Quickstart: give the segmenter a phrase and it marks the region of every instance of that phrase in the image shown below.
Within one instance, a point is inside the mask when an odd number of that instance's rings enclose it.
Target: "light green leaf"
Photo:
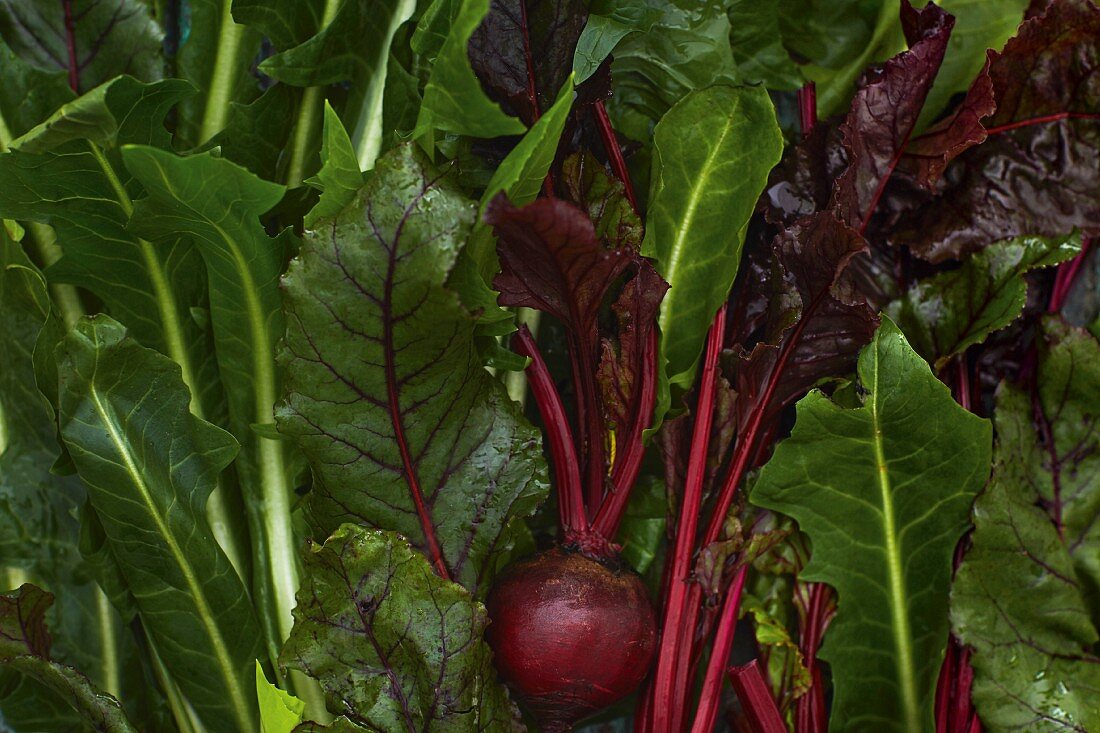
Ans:
[[[1075,234],[1062,238],[1022,237],[990,245],[965,260],[960,268],[936,275],[916,283],[901,298],[887,306],[887,312],[901,327],[916,350],[939,370],[951,359],[973,345],[982,342],[991,333],[1007,326],[1019,316],[1026,301],[1028,287],[1024,275],[1032,269],[1051,266],[1073,258],[1081,250],[1081,235]]]
[[[989,423],[960,408],[891,321],[884,319],[872,342],[861,352],[857,370],[866,395],[861,407],[844,409],[817,390],[798,402],[795,428],[764,468],[751,495],[752,503],[793,516],[812,543],[812,559],[800,576],[802,580],[828,583],[838,592],[838,611],[827,632],[820,656],[830,664],[835,684],[830,731],[903,731],[917,733],[934,729],[933,710],[936,683],[948,634],[947,609],[953,554],[957,541],[967,527],[970,504],[990,473],[991,432]]]
[[[353,711],[355,719],[380,732],[403,729],[461,733],[472,731],[507,733],[524,731],[503,687],[496,684],[490,650],[481,637],[488,620],[484,609],[461,586],[439,579],[423,556],[394,533],[343,525],[323,544],[305,557],[305,580],[295,612],[295,629],[283,652],[283,660],[317,678],[325,689],[330,710]]]
[[[514,330],[512,313],[497,306],[497,293],[491,287],[492,280],[500,269],[492,229],[481,220],[488,202],[503,192],[517,207],[533,201],[541,190],[547,173],[554,159],[563,130],[572,106],[574,94],[572,76],[562,87],[555,102],[526,133],[495,170],[481,198],[478,217],[471,235],[460,255],[449,284],[459,293],[465,306],[472,311],[480,311],[480,321],[488,326],[491,333],[499,335]]]
[[[526,128],[518,118],[508,116],[486,96],[472,69],[467,53],[467,46],[475,29],[488,12],[490,0],[461,0],[452,18],[447,36],[432,67],[417,122],[415,134],[418,138],[437,130],[475,137],[488,138],[525,133]]]
[[[206,154],[182,157],[150,147],[126,146],[122,154],[127,168],[149,195],[137,203],[130,227],[136,233],[154,240],[190,237],[206,265],[212,321],[219,373],[227,391],[231,429],[243,448],[235,466],[241,481],[252,539],[255,590],[270,652],[289,632],[297,579],[296,542],[289,517],[293,496],[293,467],[288,464],[288,443],[259,437],[249,426],[273,422],[273,407],[280,389],[273,349],[284,328],[277,283],[290,251],[292,233],[269,239],[258,218],[281,200],[285,187],[264,181],[229,161]]]
[[[176,363],[128,338],[123,327],[104,315],[80,321],[59,348],[61,432],[137,606],[138,612],[163,661],[201,719],[211,731],[255,731],[253,665],[261,638],[247,591],[212,536],[203,510],[219,472],[231,462],[238,446],[229,434],[193,416],[188,409],[189,396]]]
[[[951,598],[952,625],[962,641],[975,650],[971,660],[975,671],[973,698],[986,730],[1046,733],[1100,730],[1100,669],[1095,654],[1100,603],[1100,467],[1100,344],[1088,334],[1050,319],[1043,329],[1037,381],[1037,405],[1026,391],[1006,383],[999,388],[995,413],[997,444],[993,481],[975,504],[973,544],[957,574]]]
[[[945,110],[954,94],[966,91],[985,63],[987,49],[1000,50],[1017,29],[1029,4],[1028,0],[936,0],[939,6],[955,17],[956,21],[949,40],[946,54],[924,106],[917,130],[923,129]]]
[[[662,118],[654,134],[653,181],[642,254],[656,260],[658,271],[671,286],[662,303],[659,319],[662,332],[660,352],[668,382],[687,389],[693,382],[696,367],[710,323],[729,292],[737,272],[748,222],[771,169],[780,159],[783,142],[770,99],[762,87],[735,88],[720,86],[689,94]],[[669,405],[668,384],[664,384],[657,413],[659,417]]]
[[[590,8],[587,22],[577,42],[573,66],[575,84],[580,84],[591,76],[611,53],[622,39],[634,32],[647,32],[661,17],[661,9],[643,0],[605,0],[601,2],[594,2]]]
[[[283,283],[288,325],[280,360],[287,377],[285,403],[277,413],[279,430],[293,438],[312,465],[315,482],[307,507],[318,534],[325,537],[346,520],[399,532],[430,556],[433,539],[452,578],[477,593],[482,592],[516,536],[511,523],[531,513],[548,490],[537,434],[481,364],[475,344],[475,322],[444,283],[472,226],[475,207],[448,179],[428,169],[410,144],[383,156],[354,204],[307,236]]]
[[[321,190],[321,199],[305,218],[304,225],[311,228],[320,219],[336,215],[353,200],[363,182],[363,175],[360,170],[352,143],[337,114],[326,100],[324,110],[324,133],[321,149],[322,167],[316,176],[305,182]]]
[[[32,677],[74,708],[84,721],[103,733],[136,733],[117,700],[96,688],[85,676],[75,669],[55,662],[50,657],[51,635],[46,626],[46,614],[53,601],[53,596],[32,585],[25,584],[19,590],[0,595],[0,666],[6,666]]]
[[[261,729],[261,733],[291,733],[304,718],[305,703],[297,698],[268,681],[258,660],[256,666],[256,683]]]

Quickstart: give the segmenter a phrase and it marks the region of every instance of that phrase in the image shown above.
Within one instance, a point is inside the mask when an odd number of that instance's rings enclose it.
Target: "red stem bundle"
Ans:
[[[786,733],[787,729],[783,719],[756,661],[754,660],[740,667],[733,667],[728,670],[729,679],[741,704],[742,710],[752,729],[755,733]]]
[[[734,639],[740,602],[748,570],[748,564],[743,564],[737,571],[725,598],[700,697],[691,733],[712,733],[720,707],[723,671],[727,665]]]

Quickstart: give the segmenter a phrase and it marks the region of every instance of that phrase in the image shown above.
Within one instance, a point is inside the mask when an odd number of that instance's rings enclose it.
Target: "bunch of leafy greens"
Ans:
[[[558,541],[551,511],[597,528],[651,584],[662,630],[655,668],[633,701],[603,713],[598,723],[648,733],[705,733],[721,725],[767,731],[1084,731],[1100,729],[1100,262],[1093,240],[1100,210],[1100,10],[1092,0],[947,0],[914,8],[907,0],[622,0],[73,0],[0,3],[0,586],[0,731],[520,731],[532,726],[494,671],[483,601],[497,574],[512,560]]]

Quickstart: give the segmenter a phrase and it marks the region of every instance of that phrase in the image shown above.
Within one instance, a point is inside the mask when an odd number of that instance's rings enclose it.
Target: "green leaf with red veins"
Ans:
[[[974,649],[972,661],[975,672],[973,698],[986,731],[1084,732],[1100,729],[1100,665],[1095,654],[1100,603],[1100,455],[1100,344],[1088,334],[1051,319],[1044,323],[1035,398],[1013,384],[1000,385],[995,414],[997,442],[993,481],[975,504],[973,545],[958,571],[952,593],[952,625],[962,641]]]
[[[52,595],[30,584],[26,584],[17,590],[0,595],[0,667],[9,667],[31,676],[72,705],[95,730],[104,733],[136,733],[117,700],[98,689],[79,671],[50,660],[51,637],[46,625],[46,614],[54,599]]]
[[[144,81],[154,81],[163,77],[164,67],[161,51],[162,33],[153,18],[149,4],[136,0],[67,0],[56,2],[24,2],[20,0],[1,0],[0,5],[0,33],[10,48],[25,60],[42,69],[65,71],[71,87],[82,93],[119,75],[127,74]]]
[[[283,280],[288,324],[280,361],[286,372],[285,402],[278,410],[279,429],[298,444],[312,465],[316,483],[308,505],[313,523],[324,536],[346,521],[400,532],[452,578],[479,594],[516,537],[510,523],[532,512],[548,490],[538,435],[504,394],[503,387],[483,369],[474,342],[476,321],[444,285],[473,223],[475,208],[447,179],[428,169],[414,150],[406,144],[383,157],[353,204],[307,233],[299,255]]]
[[[323,544],[305,555],[305,580],[295,612],[295,628],[283,651],[282,662],[304,671],[319,680],[326,693],[328,707],[368,730],[509,733],[525,730],[503,687],[496,683],[490,650],[481,637],[488,621],[484,608],[462,586],[440,579],[426,559],[395,533],[343,525]]]
[[[901,299],[890,304],[886,311],[904,330],[915,349],[939,371],[950,359],[966,350],[970,346],[982,342],[992,332],[1008,326],[1022,313],[1029,288],[1023,275],[1033,269],[1052,266],[1073,258],[1080,252],[1080,234],[1060,239],[1023,237],[992,245],[976,253],[965,261],[960,268],[933,276],[914,284]]]
[[[750,494],[752,503],[793,516],[812,543],[812,559],[800,575],[801,580],[830,583],[837,591],[839,608],[826,634],[820,657],[829,662],[835,677],[831,731],[901,731],[917,733],[934,729],[933,710],[937,677],[948,635],[947,607],[954,549],[968,524],[969,506],[989,474],[991,433],[989,423],[960,408],[891,321],[884,319],[874,339],[860,354],[858,372],[866,395],[861,406],[844,409],[817,390],[798,402],[796,423],[790,438],[781,443]]]

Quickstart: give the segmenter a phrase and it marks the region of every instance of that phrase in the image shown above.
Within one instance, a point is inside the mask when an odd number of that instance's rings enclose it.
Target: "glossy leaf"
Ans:
[[[321,146],[322,167],[316,176],[305,182],[321,189],[321,199],[305,218],[304,225],[309,228],[321,219],[334,216],[353,201],[364,180],[351,141],[338,115],[326,101],[324,111],[324,135]]]
[[[732,0],[727,12],[729,18],[731,50],[740,80],[745,83],[761,83],[773,90],[795,90],[803,81],[802,74],[784,43],[780,21],[783,10],[781,2],[762,4],[749,0]]]
[[[273,350],[284,329],[277,282],[288,258],[291,233],[269,239],[258,218],[282,199],[284,187],[261,180],[229,161],[206,154],[182,157],[148,146],[126,146],[123,151],[125,166],[148,194],[135,205],[130,230],[153,241],[188,236],[205,263],[209,291],[210,313],[219,372],[226,389],[231,429],[243,449],[235,464],[241,480],[251,533],[255,584],[268,643],[273,648],[290,631],[290,612],[297,583],[295,542],[290,520],[293,483],[286,442],[262,437],[251,428],[253,424],[270,425],[281,385]]]
[[[105,316],[80,321],[59,348],[61,432],[104,529],[111,550],[134,597],[141,618],[169,671],[211,731],[255,731],[254,661],[259,650],[260,635],[246,589],[210,533],[203,509],[220,471],[232,460],[238,445],[227,433],[194,417],[188,410],[188,395],[177,364],[128,338],[120,325]]]
[[[1096,658],[1100,540],[1095,521],[1100,505],[1100,446],[1095,427],[1100,415],[1100,345],[1087,334],[1049,320],[1045,326],[1039,368],[1039,394],[1034,399],[1016,385],[1000,385],[995,415],[997,443],[993,481],[975,504],[973,544],[957,574],[952,594],[952,624],[960,639],[974,649],[974,701],[986,730],[996,733],[1007,731],[1088,731],[1100,726],[1100,670]]]
[[[779,445],[751,493],[752,503],[791,515],[812,542],[812,560],[799,576],[804,580],[829,583],[838,591],[839,609],[828,630],[820,656],[831,665],[835,687],[830,730],[924,731],[932,728],[936,678],[947,637],[947,596],[955,544],[967,527],[969,506],[989,474],[990,425],[959,407],[892,323],[885,320],[870,345],[861,353],[858,371],[866,396],[861,407],[844,409],[816,390],[799,402],[797,420],[791,437]]]
[[[70,87],[82,93],[122,74],[129,74],[143,81],[156,81],[164,75],[163,62],[160,52],[162,34],[152,17],[149,6],[139,0],[73,0],[63,3],[28,3],[17,0],[4,0],[0,5],[0,34],[11,49],[38,68],[65,71]]]
[[[394,533],[343,525],[306,555],[306,579],[295,614],[295,629],[283,652],[283,660],[317,678],[325,689],[329,708],[372,730],[485,731],[489,733],[524,730],[503,688],[496,683],[489,647],[481,638],[487,622],[485,611],[462,587],[439,578],[424,557]]]
[[[783,142],[765,89],[714,87],[684,97],[661,121],[654,133],[653,181],[642,254],[655,260],[658,271],[671,287],[661,306],[660,321],[662,336],[660,350],[669,383],[687,388],[692,382],[710,320],[728,295],[738,268],[748,221],[772,167],[779,161]],[[665,408],[669,404],[667,395],[661,399]]]
[[[646,32],[661,18],[661,9],[643,0],[634,0],[623,2],[604,0],[592,3],[586,24],[577,40],[573,63],[575,81],[579,84],[593,75],[622,39],[634,32]]]
[[[918,282],[906,292],[902,299],[891,304],[887,311],[903,329],[916,350],[939,370],[952,358],[964,352],[968,347],[981,342],[992,332],[1007,326],[1021,314],[1027,298],[1028,287],[1024,274],[1033,269],[1052,266],[1073,258],[1080,250],[1080,238],[1078,234],[1061,240],[1025,237],[994,244],[970,257],[961,267]]]
[[[490,0],[463,0],[450,4],[454,12],[450,19],[449,30],[432,67],[417,121],[415,135],[419,137],[435,130],[476,137],[489,138],[523,133],[526,128],[520,120],[507,115],[484,94],[470,64],[467,54],[467,46],[476,28],[489,11]]]
[[[46,625],[46,613],[53,601],[53,596],[32,585],[25,584],[19,590],[0,595],[0,665],[15,669],[33,677],[75,708],[87,722],[103,733],[136,733],[117,700],[99,690],[78,670],[53,662],[50,657],[51,637]]]
[[[319,534],[327,535],[348,519],[402,533],[453,579],[480,593],[516,536],[511,523],[530,513],[546,493],[546,478],[536,433],[521,417],[498,383],[483,369],[474,344],[475,321],[443,285],[472,224],[475,207],[446,180],[428,169],[411,147],[403,146],[382,157],[355,203],[308,234],[283,283],[288,318],[286,345],[279,358],[287,373],[285,404],[278,411],[279,430],[293,439],[311,463],[316,481],[308,509]]]

